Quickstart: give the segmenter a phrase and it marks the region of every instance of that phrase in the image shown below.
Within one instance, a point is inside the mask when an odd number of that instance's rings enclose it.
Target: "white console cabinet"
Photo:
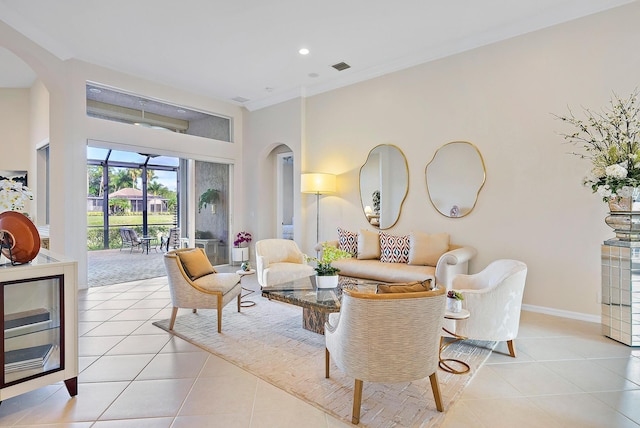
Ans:
[[[57,256],[42,248],[36,258],[28,264],[12,266],[5,257],[0,257],[0,291],[3,303],[2,312],[3,327],[0,343],[0,359],[4,368],[0,376],[0,401],[44,386],[63,381],[70,395],[74,397],[77,393],[78,360],[77,349],[77,263]]]

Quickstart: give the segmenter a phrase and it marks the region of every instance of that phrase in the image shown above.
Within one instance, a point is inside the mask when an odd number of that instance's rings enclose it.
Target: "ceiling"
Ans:
[[[253,110],[300,96],[309,96],[557,24],[634,1],[630,0],[460,0],[450,1],[420,0],[330,0],[320,1],[298,0],[183,0],[179,1],[159,0],[0,0],[0,19],[63,60],[74,58],[189,91],[244,106]],[[29,87],[35,78],[32,71],[9,51],[0,47],[0,87]],[[340,72],[331,66],[341,62],[349,64],[350,68]],[[297,52],[303,46],[311,52],[304,57]]]

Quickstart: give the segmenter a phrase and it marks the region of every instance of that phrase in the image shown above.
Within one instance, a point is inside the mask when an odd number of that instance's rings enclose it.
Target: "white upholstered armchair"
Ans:
[[[304,255],[294,241],[283,239],[267,239],[256,242],[256,260],[257,280],[262,287],[266,287],[291,281],[310,276],[314,274],[314,268],[306,263],[304,259]]]
[[[375,294],[358,293],[348,290],[343,291],[341,312],[330,314],[325,327],[326,353],[325,370],[328,379],[331,358],[337,367],[347,375],[355,378],[352,423],[359,424],[363,381],[386,383],[405,382],[424,378],[429,376],[437,410],[444,411],[437,378],[438,360],[438,352],[445,308],[445,289],[441,286],[435,290],[409,293]]]
[[[222,308],[236,297],[237,301],[237,309],[240,313],[241,286],[240,282],[241,276],[235,273],[217,273],[211,265],[202,248],[185,248],[170,251],[164,254],[164,259],[168,280],[173,309],[169,327],[172,331],[176,317],[178,308],[191,308],[195,314],[197,309],[217,309],[217,331],[221,333]]]
[[[477,274],[469,275],[460,274],[454,277],[452,287],[463,294],[464,298],[462,302],[463,307],[469,310],[471,315],[468,319],[457,321],[456,333],[471,339],[493,341],[506,341],[511,355],[515,357],[515,346],[513,341],[518,335],[521,307],[527,272],[527,264],[516,260],[503,259],[492,262],[483,270]]]

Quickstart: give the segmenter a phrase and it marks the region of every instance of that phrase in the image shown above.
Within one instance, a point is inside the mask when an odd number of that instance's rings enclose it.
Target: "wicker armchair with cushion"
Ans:
[[[165,267],[167,272],[170,292],[173,308],[169,329],[173,330],[178,308],[191,308],[195,314],[197,309],[217,309],[217,330],[221,333],[222,308],[235,298],[237,302],[237,309],[240,313],[241,286],[240,282],[241,276],[235,273],[217,273],[210,263],[202,248],[185,248],[167,252],[164,256]]]
[[[387,294],[369,294],[343,290],[341,312],[330,314],[325,327],[326,353],[325,370],[328,379],[331,357],[339,369],[355,379],[352,423],[359,424],[363,381],[386,383],[405,382],[424,378],[429,376],[437,410],[444,411],[437,376],[440,337],[445,311],[445,291],[442,286],[432,291],[406,292],[412,290]]]

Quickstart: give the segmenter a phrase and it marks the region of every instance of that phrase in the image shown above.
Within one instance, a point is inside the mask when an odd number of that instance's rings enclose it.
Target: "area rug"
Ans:
[[[269,383],[348,423],[351,419],[354,379],[346,376],[332,363],[330,379],[324,378],[324,336],[302,329],[302,309],[288,304],[273,301],[254,295],[255,306],[242,309],[241,313],[235,312],[235,304],[229,304],[223,309],[222,334],[217,334],[215,310],[203,310],[178,316],[172,333],[242,368]],[[429,378],[397,384],[381,384],[364,382],[360,426],[371,427],[436,427],[444,420],[444,414],[436,410]],[[446,349],[443,357],[454,358],[467,362],[471,368],[469,374],[455,375],[439,370],[438,375],[445,411],[450,408],[465,386],[490,354],[496,342],[465,341],[454,343]],[[169,319],[153,323],[168,332]]]

